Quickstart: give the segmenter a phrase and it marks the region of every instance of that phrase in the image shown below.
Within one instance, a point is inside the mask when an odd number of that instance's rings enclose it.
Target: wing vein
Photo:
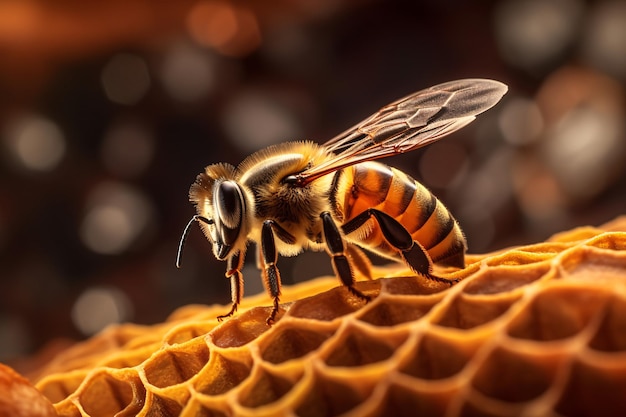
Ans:
[[[389,156],[414,150],[430,144],[463,127],[475,119],[477,115],[494,106],[507,91],[507,86],[495,80],[481,79],[464,79],[441,84],[414,93],[389,104],[361,122],[339,134],[323,145],[331,156],[325,162],[312,167],[298,175],[299,183],[303,185],[323,176],[356,163],[383,158]]]

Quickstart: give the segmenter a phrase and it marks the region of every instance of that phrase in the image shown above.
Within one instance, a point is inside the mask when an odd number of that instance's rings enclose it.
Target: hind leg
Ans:
[[[433,262],[424,247],[418,242],[413,240],[411,235],[402,224],[389,215],[379,210],[370,208],[364,211],[342,226],[344,233],[348,234],[356,230],[364,224],[372,217],[378,222],[380,229],[386,241],[398,251],[404,261],[414,272],[434,281],[445,283],[451,285],[459,281],[456,279],[448,279],[437,276],[433,274]]]

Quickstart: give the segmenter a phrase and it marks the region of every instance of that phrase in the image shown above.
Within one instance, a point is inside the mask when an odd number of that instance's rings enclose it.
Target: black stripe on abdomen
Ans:
[[[429,250],[444,240],[453,230],[456,224],[455,220],[443,205],[440,204],[429,220],[437,223],[434,227],[435,232],[432,235],[431,239],[427,242],[422,242],[426,250]]]

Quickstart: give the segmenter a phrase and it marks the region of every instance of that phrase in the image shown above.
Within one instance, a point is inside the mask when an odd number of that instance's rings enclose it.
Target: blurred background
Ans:
[[[191,231],[180,271],[173,266],[181,232],[194,211],[187,198],[188,187],[205,165],[221,161],[236,164],[253,151],[271,144],[296,139],[327,140],[398,97],[438,83],[465,77],[493,78],[510,85],[506,99],[467,128],[423,150],[386,160],[428,186],[453,212],[465,230],[472,253],[543,240],[555,232],[580,225],[598,225],[626,212],[625,86],[626,76],[626,2],[613,0],[392,1],[376,0],[273,0],[269,1],[191,0],[160,2],[145,0],[0,1],[0,360],[9,361],[38,350],[52,340],[80,340],[115,322],[155,323],[164,320],[176,307],[191,303],[229,303],[229,283],[224,277],[225,264],[214,259],[209,244],[196,227]],[[283,278],[286,284],[332,272],[324,253],[279,260]],[[245,270],[247,295],[263,290],[252,255]]]

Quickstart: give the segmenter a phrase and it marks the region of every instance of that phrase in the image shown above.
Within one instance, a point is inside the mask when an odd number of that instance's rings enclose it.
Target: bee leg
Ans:
[[[335,222],[332,218],[329,212],[323,212],[320,216],[322,220],[325,240],[332,261],[332,265],[336,275],[340,278],[342,282],[352,294],[366,301],[370,301],[371,298],[354,287],[355,279],[350,264],[346,255],[344,239]]]
[[[273,220],[265,220],[262,227],[261,238],[261,261],[263,268],[263,272],[264,284],[267,291],[273,299],[273,309],[266,321],[267,326],[272,324],[279,309],[279,300],[281,285],[280,273],[276,265],[278,258],[274,235],[274,229],[276,229],[281,239],[288,238],[295,240],[288,232],[283,229]]]
[[[369,280],[373,280],[372,271],[372,264],[370,260],[364,252],[357,246],[353,244],[348,243],[346,249],[349,259],[356,270]]]
[[[420,243],[414,240],[411,235],[402,224],[388,214],[376,209],[368,209],[358,215],[343,226],[344,233],[349,233],[356,230],[372,217],[376,219],[380,227],[381,232],[389,244],[400,251],[401,256],[405,262],[414,272],[434,281],[445,283],[451,285],[459,280],[447,279],[432,274],[433,263],[427,252]]]
[[[237,308],[240,303],[243,296],[244,284],[243,279],[243,275],[241,272],[245,257],[245,251],[241,252],[238,252],[229,257],[227,261],[227,270],[225,276],[230,279],[232,305],[231,309],[227,314],[218,316],[216,320],[221,321],[226,318],[232,316],[237,310]]]

